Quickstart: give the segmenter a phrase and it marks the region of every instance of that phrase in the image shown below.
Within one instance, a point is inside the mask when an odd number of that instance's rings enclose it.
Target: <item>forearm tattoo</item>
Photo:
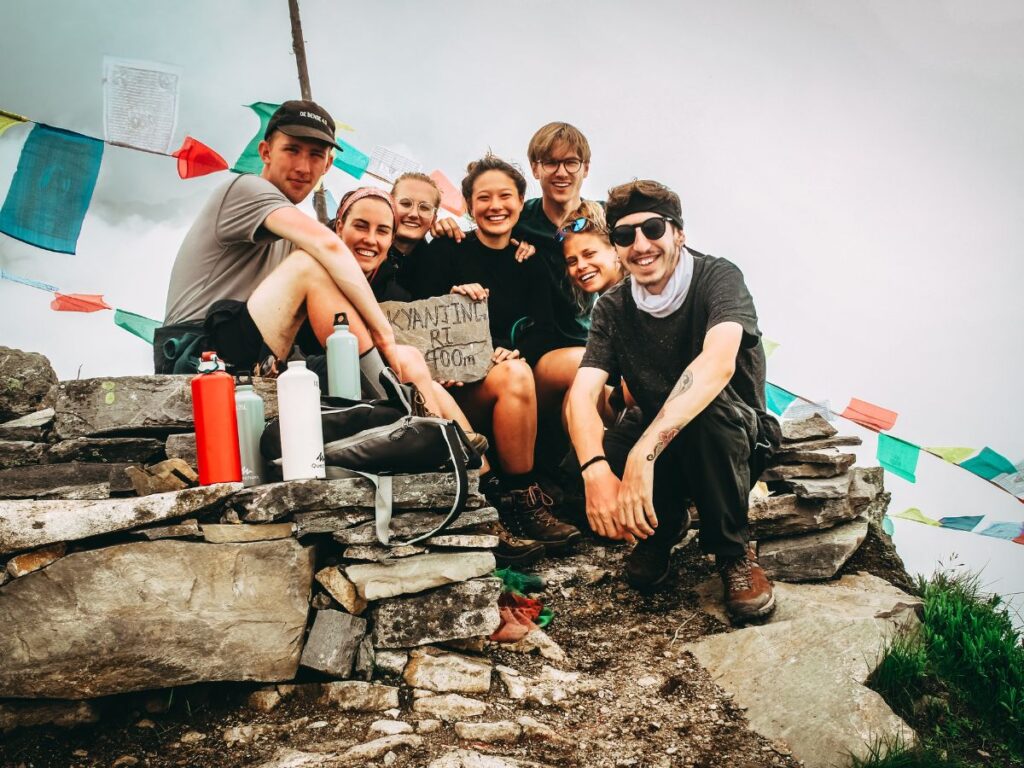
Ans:
[[[679,424],[658,431],[658,439],[651,451],[646,457],[647,461],[654,462],[686,424],[689,420],[685,419]],[[693,383],[693,375],[688,367],[673,387],[659,413],[656,421],[664,417],[666,408],[670,402],[690,389]]]
[[[659,432],[658,436],[658,440],[651,452],[646,456],[647,460],[652,462],[656,460],[658,456],[662,453],[672,439],[679,433],[679,429],[673,427]]]

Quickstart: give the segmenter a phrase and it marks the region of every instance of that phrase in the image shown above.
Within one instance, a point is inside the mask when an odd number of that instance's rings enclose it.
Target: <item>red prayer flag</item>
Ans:
[[[868,428],[879,431],[891,429],[895,424],[898,414],[895,412],[852,397],[849,406],[839,415]]]
[[[177,158],[177,168],[180,178],[185,179],[193,178],[228,169],[228,163],[217,152],[190,136],[186,136],[181,147],[171,155]]]
[[[466,202],[461,193],[447,177],[439,170],[435,170],[429,175],[437,184],[441,192],[441,206],[457,216],[463,216],[467,211],[467,207]]]
[[[55,298],[51,303],[51,308],[56,311],[93,312],[105,309],[113,309],[104,300],[102,295],[88,294],[68,294],[54,293]]]
[[[1011,540],[1015,543],[1019,543],[1018,544],[1024,545],[1024,533],[1021,534],[1021,535]]]

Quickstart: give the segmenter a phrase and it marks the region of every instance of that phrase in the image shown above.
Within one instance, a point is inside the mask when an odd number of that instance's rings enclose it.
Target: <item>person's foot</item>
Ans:
[[[465,530],[477,534],[498,536],[499,544],[494,551],[495,559],[498,567],[513,567],[517,568],[534,563],[543,557],[545,550],[544,545],[538,541],[522,539],[510,533],[501,522],[496,521],[488,523],[481,523]]]
[[[689,513],[684,510],[682,517],[675,521],[662,520],[652,536],[638,541],[631,552],[626,556],[623,575],[628,584],[635,589],[642,592],[653,592],[663,586],[671,571],[670,555],[672,550],[689,529]]]
[[[717,568],[722,579],[725,597],[725,606],[734,623],[741,624],[751,620],[766,617],[774,610],[775,600],[772,584],[763,570],[759,565],[753,552],[749,550],[744,556],[725,559],[716,556]]]
[[[512,491],[504,495],[502,505],[498,507],[502,517],[502,521],[511,533],[522,538],[535,540],[543,543],[548,553],[557,553],[565,550],[572,544],[582,538],[581,532],[574,526],[558,519],[549,511],[554,502],[536,483],[524,489]]]

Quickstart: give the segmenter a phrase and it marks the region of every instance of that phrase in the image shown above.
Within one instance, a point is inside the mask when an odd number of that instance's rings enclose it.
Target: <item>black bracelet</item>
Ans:
[[[586,462],[581,465],[580,469],[581,473],[585,470],[590,466],[594,464],[602,461],[607,462],[607,458],[603,455],[597,455],[590,459]]]

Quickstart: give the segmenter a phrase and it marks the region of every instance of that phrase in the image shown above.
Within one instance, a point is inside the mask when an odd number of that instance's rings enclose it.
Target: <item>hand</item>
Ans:
[[[628,534],[644,539],[653,534],[658,522],[653,505],[653,492],[654,462],[646,460],[646,454],[633,449],[627,461],[618,496],[618,521]]]
[[[456,294],[464,295],[475,301],[481,301],[486,299],[489,295],[489,289],[484,288],[480,283],[471,283],[469,284],[457,285],[452,287],[451,293]]]
[[[464,386],[464,382],[460,381],[452,380],[441,380],[437,382],[444,388],[460,387]]]
[[[517,262],[524,262],[536,253],[536,248],[532,245],[524,241],[519,241],[515,239],[511,239],[511,244],[516,245],[517,249],[515,255]]]
[[[626,539],[632,541],[633,537],[627,534],[618,523],[617,517],[620,480],[611,470],[607,462],[599,462],[587,468],[583,473],[586,504],[586,513],[589,525],[596,534],[611,539]]]
[[[437,218],[431,228],[431,233],[434,238],[442,236],[452,238],[459,244],[466,236],[454,218]]]
[[[492,355],[491,362],[496,365],[507,360],[516,359],[520,357],[520,352],[514,349],[510,350],[500,347],[495,347]]]

